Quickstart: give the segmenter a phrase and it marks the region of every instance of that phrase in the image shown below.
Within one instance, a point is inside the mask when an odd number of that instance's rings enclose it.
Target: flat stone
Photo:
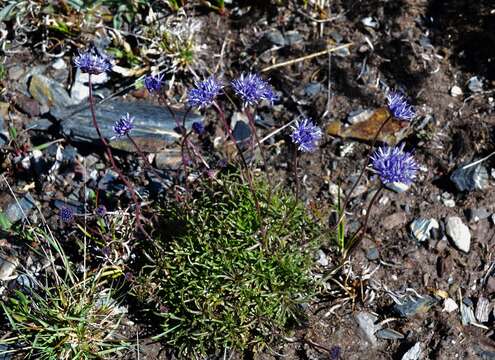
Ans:
[[[24,196],[25,197],[20,198],[18,202],[14,200],[10,205],[8,205],[6,211],[5,209],[5,214],[8,220],[12,223],[14,223],[20,220],[25,216],[28,216],[35,205],[35,201],[29,193]]]
[[[475,314],[476,319],[481,323],[485,323],[488,322],[490,313],[492,308],[490,301],[486,298],[482,296],[480,296],[477,302],[477,304]]]
[[[450,238],[458,249],[466,253],[468,253],[470,249],[471,238],[471,234],[469,229],[462,221],[459,217],[448,217],[446,220],[446,233]]]
[[[385,329],[382,329],[376,332],[376,336],[379,338],[390,340],[394,340],[403,339],[404,337],[405,336],[401,333],[392,329],[387,329],[389,328]]]
[[[43,75],[38,74],[34,74],[31,78],[29,85],[29,91],[32,97],[42,106],[49,108],[49,109],[54,108],[62,109],[68,106],[75,105],[74,101],[70,97],[66,89],[58,82]]]
[[[0,255],[0,280],[3,281],[9,280],[14,272],[19,263],[18,259],[13,257],[8,256]]]
[[[401,360],[419,360],[422,352],[422,348],[421,343],[417,342],[414,346],[409,349],[402,357]]]
[[[423,314],[429,311],[431,307],[437,303],[436,299],[428,295],[427,295],[422,298],[410,298],[402,302],[402,304],[395,304],[394,309],[400,316],[405,317],[410,317],[414,316],[418,314]]]
[[[462,90],[459,86],[455,85],[451,88],[450,94],[451,92],[451,96],[456,97],[464,95]]]
[[[365,340],[368,341],[374,348],[377,344],[377,339],[374,333],[381,328],[375,324],[378,319],[376,316],[367,312],[360,312],[355,315],[355,318],[361,331],[364,336]]]
[[[113,128],[116,121],[122,116],[128,113],[135,118],[131,135],[143,152],[158,153],[180,139],[181,135],[176,130],[176,121],[166,108],[145,102],[126,102],[119,100],[110,100],[96,105],[96,117],[103,137],[110,139],[110,147],[129,152],[136,152],[135,148],[131,141],[127,138],[112,139],[115,135]],[[90,143],[98,146],[102,146],[92,121],[92,117],[88,104],[83,104],[59,110],[50,111],[52,115],[61,122],[62,134],[72,139],[72,141]],[[182,110],[174,109],[175,115],[180,121],[185,117],[185,129],[190,129],[194,121],[202,121],[202,116],[192,113],[185,114]]]
[[[492,213],[487,210],[488,209],[482,208],[478,208],[480,209],[469,209],[465,211],[467,217],[469,221],[472,221],[477,222],[481,220],[487,219]]]
[[[439,229],[440,226],[437,220],[433,218],[429,219],[420,218],[413,221],[410,226],[411,232],[418,242],[423,242],[430,238],[431,238],[430,233],[432,229]]]
[[[488,184],[489,175],[487,169],[481,164],[479,164],[466,168],[463,166],[460,167],[453,172],[450,177],[451,180],[459,191],[464,191],[483,190],[487,188]]]
[[[155,160],[155,164],[158,169],[165,170],[169,169],[174,170],[178,169],[182,164],[182,157],[180,149],[166,149],[156,154]]]
[[[458,306],[456,302],[452,298],[448,298],[444,300],[444,307],[442,311],[449,313],[453,312],[457,310],[458,310]]]

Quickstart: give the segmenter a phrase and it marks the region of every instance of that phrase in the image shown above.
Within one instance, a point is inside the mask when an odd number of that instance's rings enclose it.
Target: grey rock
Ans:
[[[400,211],[390,215],[384,218],[382,223],[384,228],[388,230],[391,230],[395,228],[403,226],[407,221],[407,216],[404,212]]]
[[[11,360],[12,358],[13,351],[14,349],[5,344],[0,344],[0,360]],[[9,352],[10,350],[10,354]]]
[[[9,280],[14,272],[19,263],[18,259],[14,257],[3,255],[0,254],[0,280],[3,281]]]
[[[182,164],[182,157],[180,149],[166,149],[156,154],[155,161],[155,166],[159,169],[163,170],[170,169],[174,170],[179,168]]]
[[[287,31],[285,34],[285,41],[286,45],[290,46],[301,42],[304,40],[302,36],[298,31],[294,30],[292,31]]]
[[[481,323],[483,323],[488,322],[490,313],[492,307],[489,300],[486,298],[482,296],[480,296],[477,302],[476,310],[475,315],[477,320]]]
[[[242,121],[237,121],[235,124],[233,131],[233,135],[235,139],[238,143],[241,143],[248,142],[251,137],[251,130],[249,126],[246,122]]]
[[[455,85],[450,89],[451,96],[456,97],[464,95],[462,90],[459,86]]]
[[[488,185],[488,181],[489,177],[487,169],[483,165],[480,164],[466,168],[462,166],[453,172],[450,177],[451,180],[459,191],[472,191],[477,189],[481,190],[485,189]]]
[[[35,201],[29,193],[17,201],[14,200],[10,205],[8,205],[6,211],[5,209],[5,214],[8,220],[12,223],[14,223],[20,220],[25,216],[28,216],[35,205]]]
[[[339,33],[335,31],[331,31],[330,34],[330,35],[337,44],[341,43],[344,39],[344,37]]]
[[[375,28],[375,29],[378,28],[379,24],[377,20],[372,17],[365,17],[367,18],[363,18],[361,21],[362,24],[368,27]]]
[[[460,307],[461,317],[462,324],[465,326],[471,324],[476,323],[476,318],[473,309],[472,302],[468,299],[463,299],[463,300]]]
[[[429,311],[431,307],[437,303],[436,299],[432,297],[427,295],[422,298],[410,298],[402,302],[402,304],[395,304],[394,309],[396,313],[403,317],[411,317],[417,315],[415,314],[420,314],[425,313]]]
[[[422,352],[422,348],[421,343],[417,342],[414,346],[409,349],[402,357],[401,360],[419,360]]]
[[[369,248],[366,254],[367,259],[371,261],[373,261],[378,260],[380,256],[377,248],[373,246],[374,247]]]
[[[65,88],[58,82],[43,75],[38,74],[34,74],[31,78],[29,85],[29,91],[31,95],[43,108],[51,110],[52,108],[57,109],[63,109],[69,106],[75,105],[75,103],[70,97]]]
[[[371,117],[374,112],[375,111],[371,109],[368,109],[364,110],[360,110],[354,111],[348,114],[347,121],[351,124],[356,124],[367,120]]]
[[[312,82],[310,83],[304,87],[304,94],[309,97],[312,97],[323,91],[324,91],[324,89],[321,83],[316,82]]]
[[[387,183],[385,186],[389,189],[398,193],[401,193],[407,191],[410,187],[411,186],[400,182],[393,182],[391,183]]]
[[[320,265],[325,267],[326,266],[330,263],[329,262],[325,253],[320,249],[319,251],[318,249],[317,256],[318,257],[317,261]]]
[[[5,127],[5,123],[3,118],[0,114],[0,147],[8,143],[9,139],[9,134],[6,128]]]
[[[479,345],[476,345],[473,347],[479,359],[484,360],[495,360],[495,352],[482,349]]]
[[[467,83],[469,90],[475,93],[484,91],[483,90],[483,81],[476,76],[474,76],[469,79]]]
[[[376,336],[379,338],[390,340],[394,340],[403,339],[404,337],[404,335],[403,334],[392,329],[386,328],[387,329],[382,329],[376,332]]]
[[[273,45],[278,46],[285,46],[286,42],[284,37],[281,32],[277,30],[273,30],[268,32],[263,35],[264,40],[265,39]]]
[[[356,321],[359,327],[363,334],[366,341],[368,341],[374,348],[377,344],[377,339],[374,333],[381,328],[375,324],[378,319],[376,316],[367,312],[360,312],[355,315]]]
[[[472,208],[474,209],[468,209],[465,211],[467,219],[470,221],[478,222],[478,221],[486,219],[491,216],[491,212],[484,208],[480,208],[478,209]]]
[[[464,252],[469,252],[470,248],[471,238],[471,234],[469,229],[462,221],[459,217],[448,217],[446,220],[446,233],[450,238],[458,249]]]
[[[440,228],[438,221],[436,219],[430,218],[431,219],[418,218],[413,221],[410,226],[411,232],[412,234],[418,242],[423,242],[431,238],[431,230]]]
[[[164,107],[142,102],[126,102],[118,100],[111,100],[96,105],[96,117],[103,137],[111,139],[110,146],[117,149],[130,152],[136,152],[135,148],[131,141],[126,138],[112,139],[115,135],[113,128],[116,120],[127,113],[135,117],[133,129],[131,135],[143,152],[155,153],[161,151],[182,137],[176,130],[176,122],[170,113]],[[100,145],[100,141],[92,122],[92,116],[88,105],[84,104],[60,110],[51,111],[52,115],[61,122],[62,133],[76,142],[85,142]],[[201,121],[202,117],[193,113],[186,114],[181,110],[174,110],[176,117],[182,121],[185,115],[185,128],[190,129],[193,121]]]
[[[17,283],[22,287],[26,289],[31,289],[35,287],[35,280],[30,276],[26,274],[20,274],[16,279]]]

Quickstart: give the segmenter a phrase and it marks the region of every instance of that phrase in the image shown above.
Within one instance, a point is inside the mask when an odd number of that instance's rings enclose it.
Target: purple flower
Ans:
[[[98,216],[100,217],[104,217],[106,214],[107,210],[105,206],[103,205],[99,205],[96,209],[95,211]]]
[[[109,57],[104,54],[100,53],[95,47],[93,47],[81,53],[75,57],[74,61],[74,65],[78,68],[84,73],[96,75],[106,72],[110,71],[112,67]]]
[[[245,106],[250,105],[255,105],[262,100],[266,100],[272,105],[277,99],[272,87],[268,82],[263,80],[258,74],[249,73],[248,75],[241,74],[240,78],[232,81],[232,85],[236,94],[243,100]]]
[[[321,138],[322,134],[321,129],[317,126],[309,118],[305,118],[300,121],[296,121],[295,126],[292,126],[293,131],[291,135],[292,140],[298,147],[298,149],[304,152],[312,152],[316,149],[317,143]]]
[[[384,146],[377,149],[371,157],[372,166],[373,168],[379,176],[383,184],[398,183],[409,185],[414,181],[418,168],[418,166],[411,153],[404,151],[404,143],[394,147]]]
[[[408,103],[406,98],[401,93],[393,91],[387,94],[388,108],[392,115],[397,119],[405,121],[409,121],[413,120],[416,115],[415,111],[413,106]]]
[[[193,122],[192,127],[192,129],[196,134],[201,135],[205,132],[205,128],[203,123],[198,121],[197,122]]]
[[[221,92],[223,86],[214,76],[210,76],[209,78],[203,81],[199,82],[200,81],[195,82],[195,89],[189,90],[188,95],[188,102],[189,106],[194,107],[200,108],[205,108],[212,104],[215,99]]]
[[[114,132],[116,133],[117,137],[122,137],[128,135],[128,134],[134,127],[133,122],[135,117],[131,117],[127,112],[127,114],[123,116],[117,121],[116,122],[113,128]]]
[[[71,222],[74,218],[74,213],[73,209],[67,206],[62,206],[59,210],[59,217],[62,222],[67,222],[65,223]]]
[[[146,88],[150,93],[155,92],[159,92],[161,89],[162,84],[164,75],[162,74],[163,75],[159,75],[155,76],[151,75],[146,76],[144,80],[144,84]]]

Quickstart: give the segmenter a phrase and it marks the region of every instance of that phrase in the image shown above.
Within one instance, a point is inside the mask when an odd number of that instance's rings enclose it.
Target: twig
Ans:
[[[325,50],[311,54],[301,57],[280,63],[269,66],[261,70],[261,72],[266,72],[277,68],[286,66],[294,64],[302,61],[311,59],[317,57],[346,48],[347,48],[353,45],[352,41],[351,43],[344,44],[333,48],[329,48]]]

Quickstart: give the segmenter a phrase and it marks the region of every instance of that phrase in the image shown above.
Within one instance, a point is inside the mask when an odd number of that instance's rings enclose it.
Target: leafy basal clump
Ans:
[[[143,267],[134,289],[140,300],[152,303],[162,319],[162,333],[157,336],[186,357],[211,354],[224,349],[249,350],[256,351],[280,338],[287,328],[303,319],[302,304],[308,301],[314,292],[310,272],[315,241],[318,231],[316,224],[311,220],[302,204],[281,190],[269,190],[268,186],[260,183],[255,184],[257,203],[249,187],[237,179],[230,178],[195,192],[192,200],[184,204],[168,204],[162,215],[164,222],[153,249],[154,264]]]

